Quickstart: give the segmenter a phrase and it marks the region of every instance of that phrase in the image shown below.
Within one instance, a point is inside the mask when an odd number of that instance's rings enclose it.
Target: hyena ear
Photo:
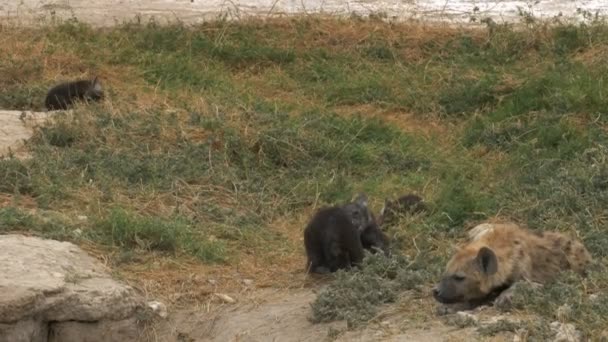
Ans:
[[[486,247],[482,247],[479,251],[476,260],[479,266],[481,271],[486,275],[492,275],[496,273],[498,269],[498,264],[497,258],[494,252],[490,248]]]
[[[92,90],[97,91],[95,92],[100,92],[102,90],[101,81],[100,83],[99,79],[97,75],[93,80],[91,84],[92,88]]]
[[[380,212],[380,215],[384,215],[388,207],[390,206],[391,202],[388,198],[385,198],[383,207],[382,208]]]
[[[367,207],[368,205],[368,198],[366,194],[364,193],[359,193],[356,198],[354,202],[363,207]]]

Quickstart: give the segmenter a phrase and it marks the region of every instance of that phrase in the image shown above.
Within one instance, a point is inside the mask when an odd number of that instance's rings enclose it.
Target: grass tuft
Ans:
[[[338,320],[346,320],[349,327],[355,327],[365,323],[373,318],[382,304],[394,302],[402,291],[416,289],[422,284],[426,283],[435,275],[423,268],[418,268],[416,264],[409,261],[407,257],[401,256],[395,256],[387,258],[380,254],[367,254],[360,269],[349,271],[337,271],[335,281],[322,291],[311,305],[312,309],[312,321],[316,323]]]

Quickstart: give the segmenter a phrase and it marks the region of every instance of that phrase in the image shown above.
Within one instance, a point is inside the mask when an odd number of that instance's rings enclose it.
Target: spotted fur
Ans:
[[[433,291],[434,298],[443,304],[464,303],[480,303],[487,299],[492,299],[499,288],[501,292],[495,300],[502,303],[510,301],[511,292],[502,290],[510,289],[513,284],[520,281],[527,281],[537,284],[543,284],[552,280],[563,270],[569,269],[583,275],[592,258],[588,251],[580,241],[558,232],[548,232],[536,233],[512,223],[485,223],[475,227],[469,231],[469,241],[457,251],[448,263],[442,279]]]

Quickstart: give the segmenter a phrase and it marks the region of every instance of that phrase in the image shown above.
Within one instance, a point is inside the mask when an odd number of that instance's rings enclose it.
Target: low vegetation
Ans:
[[[420,262],[410,261],[406,256],[398,255],[387,258],[382,253],[372,254],[367,253],[362,266],[359,270],[346,271],[342,270],[337,272],[335,280],[327,288],[323,290],[312,304],[312,322],[324,322],[336,320],[346,320],[349,327],[355,327],[367,322],[375,316],[379,307],[383,304],[395,302],[404,291],[410,290],[417,291],[422,295],[427,290],[425,285],[435,277],[439,275],[439,269]]]
[[[403,290],[433,284],[450,252],[450,247],[471,225],[491,217],[508,218],[535,228],[568,231],[580,235],[600,265],[606,264],[608,202],[608,65],[608,24],[589,17],[582,24],[540,23],[529,18],[519,27],[490,23],[484,28],[456,28],[390,23],[372,19],[329,19],[310,17],[236,22],[218,21],[195,26],[130,23],[100,30],[74,21],[35,28],[0,26],[0,109],[41,109],[46,90],[57,81],[99,74],[109,99],[103,104],[81,107],[38,130],[27,146],[32,159],[8,158],[0,161],[0,232],[26,232],[74,241],[107,255],[120,274],[135,265],[163,273],[163,267],[149,266],[149,257],[211,268],[233,267],[273,287],[281,279],[295,286],[292,274],[304,272],[303,228],[312,211],[322,205],[346,201],[359,191],[367,192],[375,209],[379,209],[385,197],[393,198],[408,192],[419,192],[431,206],[429,213],[405,217],[387,229],[396,250],[406,256],[403,263],[369,259],[369,268],[358,273],[342,273],[313,306],[316,321],[344,318],[355,325],[372,318],[377,305],[394,300]],[[604,304],[608,281],[603,272],[591,272],[587,279],[564,279],[546,291],[526,297],[517,309],[553,318],[556,307],[568,302],[574,309],[571,321],[588,336],[597,337],[608,322]],[[136,278],[164,279],[141,271]],[[380,291],[379,296],[365,297],[371,287]],[[364,307],[364,312],[351,312],[345,309]]]

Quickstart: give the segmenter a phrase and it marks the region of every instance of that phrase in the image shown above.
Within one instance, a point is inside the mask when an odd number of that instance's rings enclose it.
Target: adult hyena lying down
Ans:
[[[469,232],[469,241],[459,249],[447,264],[446,270],[439,283],[432,292],[437,301],[444,304],[458,304],[453,309],[469,309],[492,300],[496,306],[508,307],[511,301],[513,290],[512,285],[520,281],[527,281],[542,285],[555,277],[563,270],[571,269],[583,276],[592,257],[581,242],[561,233],[553,232],[534,233],[515,224],[492,224],[486,223],[477,226]]]

